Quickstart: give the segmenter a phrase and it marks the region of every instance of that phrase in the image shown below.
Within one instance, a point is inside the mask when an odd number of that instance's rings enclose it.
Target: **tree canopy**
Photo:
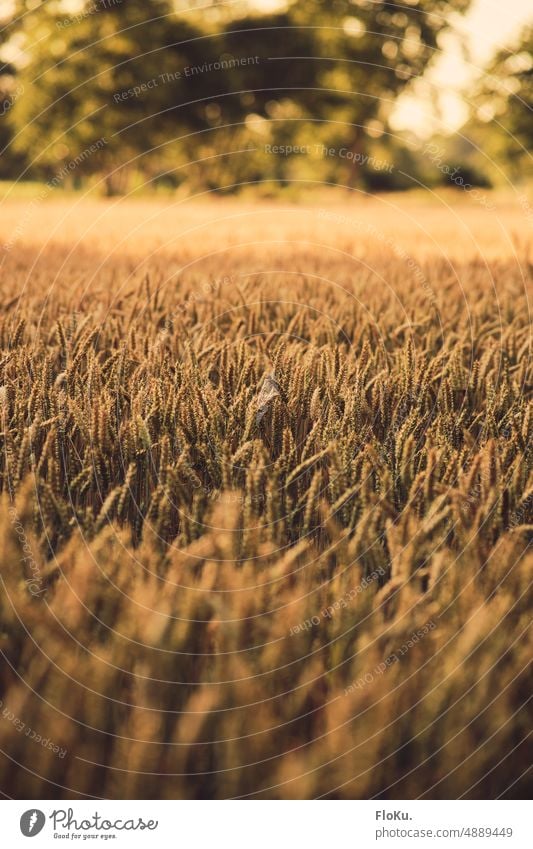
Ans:
[[[186,178],[200,187],[232,187],[236,182],[286,181],[315,177],[337,182],[371,179],[356,163],[373,151],[383,158],[395,147],[388,130],[389,115],[400,93],[427,68],[437,53],[439,35],[450,26],[450,12],[464,13],[471,0],[404,0],[400,3],[362,0],[294,0],[277,12],[260,14],[252,5],[214,4],[206,10],[184,9],[168,0],[82,0],[75,14],[59,0],[49,0],[36,6],[33,0],[19,0],[4,32],[4,45],[16,45],[17,59],[2,72],[22,86],[25,94],[15,101],[6,116],[12,135],[11,154],[26,157],[26,173],[50,175],[89,149],[75,170],[76,179],[89,175],[103,178],[109,192],[119,190],[134,172],[143,180],[168,179],[177,184]],[[323,154],[327,151],[347,151],[346,156]],[[272,148],[285,150],[283,154],[270,154]]]
[[[514,49],[507,49],[499,51],[478,84],[475,96],[477,108],[469,127],[471,134],[482,144],[490,157],[506,165],[508,171],[513,178],[533,175],[533,158],[531,152],[533,148],[533,25],[524,29]]]

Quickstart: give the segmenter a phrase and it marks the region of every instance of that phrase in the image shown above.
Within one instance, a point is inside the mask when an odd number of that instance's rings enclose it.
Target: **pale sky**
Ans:
[[[429,79],[419,82],[417,96],[405,96],[398,102],[393,119],[394,129],[410,129],[421,135],[430,135],[433,128],[438,132],[454,131],[459,128],[468,116],[467,102],[469,85],[496,51],[511,44],[525,25],[533,21],[533,0],[474,0],[470,10],[461,22],[460,28],[465,35],[469,49],[472,54],[471,65],[464,59],[457,43],[452,37],[448,39],[435,66],[428,75]],[[432,91],[437,91],[443,120],[435,124],[430,99]]]

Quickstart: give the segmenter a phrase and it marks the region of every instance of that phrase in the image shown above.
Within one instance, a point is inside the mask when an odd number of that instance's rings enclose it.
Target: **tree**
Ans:
[[[80,14],[66,18],[58,0],[52,0],[34,9],[30,0],[28,13],[17,25],[25,40],[26,66],[20,71],[28,93],[13,110],[18,149],[28,152],[34,168],[57,169],[59,164],[105,137],[105,145],[80,164],[78,174],[105,172],[108,191],[120,189],[123,176],[135,166],[146,178],[170,171],[186,174],[191,184],[213,188],[249,180],[290,181],[297,174],[354,182],[358,176],[354,161],[381,137],[379,145],[386,148],[387,119],[396,99],[414,77],[423,73],[435,54],[439,34],[449,26],[450,12],[465,12],[471,0],[382,0],[293,0],[279,13],[235,12],[235,6],[213,3],[209,10],[185,12],[169,0],[85,0]],[[266,142],[288,145],[310,142],[348,148],[353,157],[333,162],[265,156]],[[256,147],[247,154],[234,152]],[[22,9],[29,0],[17,0]]]
[[[89,0],[78,14],[66,16],[57,3],[35,9],[22,23],[28,62],[20,75],[27,93],[14,111],[18,137],[15,146],[28,152],[33,170],[55,173],[75,162],[77,174],[104,173],[108,194],[124,188],[124,177],[134,169],[147,171],[149,160],[151,169],[163,168],[165,146],[178,134],[207,126],[203,107],[194,104],[182,112],[178,122],[172,107],[190,97],[190,89],[183,76],[183,67],[197,57],[203,61],[209,42],[198,27],[176,19],[171,3],[164,0]],[[143,120],[152,114],[153,120]]]
[[[477,108],[467,128],[468,132],[493,159],[505,163],[512,177],[531,176],[533,161],[531,153],[533,146],[533,25],[524,29],[518,42],[514,49],[505,49],[498,53],[479,82],[475,96]]]
[[[438,51],[438,37],[450,24],[451,12],[466,12],[471,0],[432,0],[401,2],[377,2],[373,0],[293,0],[286,10],[275,15],[249,15],[226,24],[225,51],[234,56],[259,55],[260,61],[256,64],[237,66],[233,76],[233,91],[239,92],[241,120],[251,113],[269,121],[273,137],[283,144],[312,139],[337,148],[346,145],[353,154],[364,154],[369,145],[386,131],[389,115],[398,97],[414,78],[423,73]],[[236,100],[226,96],[220,101],[221,121],[237,120]],[[354,155],[344,178],[353,183],[357,175]]]

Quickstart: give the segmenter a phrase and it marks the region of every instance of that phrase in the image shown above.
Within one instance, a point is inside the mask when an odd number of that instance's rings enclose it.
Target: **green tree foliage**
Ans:
[[[513,49],[502,50],[497,54],[480,83],[476,95],[477,110],[468,129],[490,157],[504,163],[513,178],[533,175],[533,159],[531,153],[533,146],[533,25],[524,30],[518,43]]]
[[[22,42],[26,61],[20,72],[27,93],[11,112],[17,134],[15,149],[26,153],[32,171],[53,171],[104,137],[105,145],[75,168],[78,178],[86,174],[104,174],[108,191],[120,190],[134,170],[147,179],[169,174],[176,183],[187,177],[193,187],[216,188],[246,181],[282,181],[310,177],[352,183],[361,177],[351,158],[267,156],[266,145],[325,145],[365,156],[374,145],[387,150],[387,118],[397,98],[413,78],[423,73],[435,54],[439,34],[447,27],[451,11],[465,12],[471,0],[406,0],[397,3],[372,0],[295,0],[276,13],[260,14],[250,5],[237,13],[229,6],[214,4],[208,10],[181,9],[169,0],[85,0],[77,14],[67,15],[60,0],[51,0],[35,8],[35,2],[19,0],[13,31]]]
[[[76,173],[104,172],[109,192],[116,190],[133,167],[143,169],[161,160],[160,150],[181,130],[186,132],[204,127],[203,109],[198,105],[187,108],[186,121],[177,122],[171,108],[191,95],[180,75],[182,67],[195,56],[203,59],[210,44],[195,25],[177,21],[167,0],[101,0],[97,2],[86,3],[78,14],[67,16],[58,4],[49,3],[29,14],[24,24],[25,48],[29,61],[22,74],[29,95],[22,99],[14,114],[19,133],[16,145],[27,152],[32,166],[57,170],[58,164],[69,161],[101,140],[105,142],[94,155],[86,157]]]
[[[239,68],[233,78],[233,90],[239,91],[245,108],[269,121],[269,140],[283,144],[312,144],[317,141],[337,150],[346,146],[354,154],[367,155],[369,146],[386,131],[389,116],[397,98],[413,78],[422,74],[436,53],[438,35],[446,26],[451,11],[466,11],[471,0],[408,2],[376,2],[372,0],[308,0],[304,3],[297,0],[277,15],[250,15],[234,22],[224,36],[228,53],[235,55],[250,52],[254,43],[261,58],[259,63]],[[354,182],[358,175],[353,160],[337,161],[332,169],[325,163],[318,176]],[[226,97],[220,113],[228,114],[232,104]],[[281,161],[277,171],[289,171],[289,163]]]

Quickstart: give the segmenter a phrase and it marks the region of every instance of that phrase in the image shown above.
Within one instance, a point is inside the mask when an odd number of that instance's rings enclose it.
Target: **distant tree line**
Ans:
[[[186,182],[190,191],[233,191],[241,184],[276,186],[313,180],[372,188],[402,188],[408,185],[404,174],[417,169],[416,157],[389,129],[389,116],[398,97],[438,54],[438,36],[449,26],[450,12],[465,12],[472,0],[404,0],[400,3],[363,0],[296,0],[275,13],[260,14],[248,5],[214,3],[200,10],[182,8],[169,0],[84,0],[75,14],[68,14],[61,0],[17,0],[1,32],[3,66],[0,75],[0,177],[4,179],[51,179],[90,146],[102,141],[95,152],[67,172],[66,185],[98,180],[108,194],[122,192],[136,183],[178,187]],[[519,108],[509,116],[518,136],[527,142],[530,132]],[[506,71],[523,86],[531,104],[531,70]],[[272,147],[291,149],[291,154],[272,154]],[[369,158],[386,164],[383,168],[371,167]]]

